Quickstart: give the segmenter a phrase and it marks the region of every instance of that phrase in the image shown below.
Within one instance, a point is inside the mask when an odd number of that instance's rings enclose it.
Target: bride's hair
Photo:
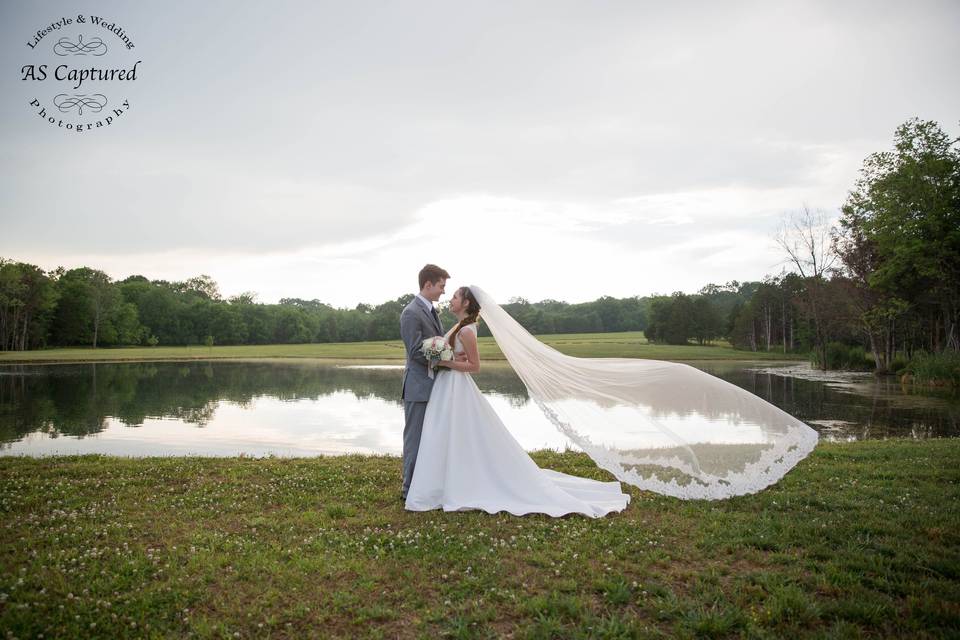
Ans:
[[[462,300],[466,302],[466,306],[467,316],[458,322],[449,339],[449,343],[452,348],[455,344],[455,339],[460,330],[464,327],[477,322],[478,315],[481,309],[480,305],[468,286],[462,286],[455,293],[459,293]]]

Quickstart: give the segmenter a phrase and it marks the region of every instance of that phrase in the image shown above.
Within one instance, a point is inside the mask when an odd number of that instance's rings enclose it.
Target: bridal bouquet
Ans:
[[[453,359],[454,355],[452,350],[443,336],[436,336],[424,340],[421,346],[421,352],[428,361],[428,376],[433,379],[437,361],[449,361]]]

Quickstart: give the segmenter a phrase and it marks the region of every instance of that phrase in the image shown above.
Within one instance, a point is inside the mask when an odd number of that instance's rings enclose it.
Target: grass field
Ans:
[[[160,638],[451,637],[586,638],[747,637],[756,638],[959,637],[960,624],[960,439],[822,443],[779,483],[757,494],[716,502],[686,502],[629,488],[633,501],[625,512],[600,519],[405,511],[397,496],[401,462],[397,457],[242,458],[0,458],[0,629],[6,638]],[[539,465],[601,479],[610,478],[581,453],[535,452]]]
[[[399,341],[279,345],[163,347],[83,348],[65,348],[19,352],[0,352],[0,362],[43,362],[204,359],[218,358],[255,358],[266,357],[401,360],[405,358],[403,344]],[[708,346],[691,345],[666,345],[650,344],[641,332],[562,334],[538,336],[540,340],[569,355],[580,357],[625,357],[670,360],[805,360],[803,355],[772,352],[755,352],[736,350],[724,341]],[[484,336],[480,341],[480,359],[502,360],[503,356],[493,339]]]

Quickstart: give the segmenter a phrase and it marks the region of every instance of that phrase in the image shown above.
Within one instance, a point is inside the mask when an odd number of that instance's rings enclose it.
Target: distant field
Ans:
[[[317,344],[284,344],[270,345],[162,347],[66,348],[0,353],[0,362],[42,362],[205,359],[238,358],[303,358],[401,360],[405,357],[402,342],[388,341]],[[622,357],[667,360],[796,360],[804,358],[795,354],[752,352],[733,349],[727,342],[718,342],[707,346],[691,345],[657,345],[649,343],[642,332],[557,334],[537,336],[540,340],[566,354],[578,357]],[[480,338],[481,359],[504,360],[503,355],[492,338]]]

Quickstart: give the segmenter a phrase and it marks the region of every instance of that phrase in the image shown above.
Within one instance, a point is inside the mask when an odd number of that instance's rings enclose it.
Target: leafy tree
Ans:
[[[93,334],[92,347],[96,348],[101,327],[105,320],[116,314],[121,301],[119,291],[112,284],[111,278],[103,271],[86,269],[83,274],[87,279],[93,314]]]
[[[646,335],[649,341],[671,344],[686,344],[689,338],[695,335],[695,303],[691,297],[681,292],[675,292],[671,297],[659,296],[650,301],[649,318]],[[713,322],[711,318],[704,317],[702,323],[708,323]],[[705,334],[710,330],[704,327]]]
[[[39,268],[33,265],[0,259],[0,350],[25,350],[46,344],[50,325],[57,302],[57,291],[53,280]]]
[[[842,209],[841,228],[836,240],[847,270],[855,283],[862,324],[877,349],[883,344],[884,358],[878,362],[878,368],[892,357],[889,345],[895,321],[912,309],[931,318],[930,345],[934,351],[960,349],[958,322],[960,318],[960,150],[936,122],[914,118],[899,126],[894,135],[894,150],[871,154],[864,162],[860,177]]]
[[[707,297],[697,295],[693,300],[693,311],[691,327],[691,335],[698,343],[702,345],[721,336],[723,332],[723,325],[720,313]]]
[[[108,275],[101,271],[85,267],[66,271],[58,280],[59,301],[54,319],[54,329],[60,344],[90,344],[96,348],[102,323],[117,312],[117,307],[121,303],[119,291],[113,286]]]
[[[302,310],[287,306],[278,306],[275,317],[276,321],[274,325],[273,343],[282,344],[304,343],[309,342],[312,336],[304,319],[304,314]]]
[[[244,292],[231,297],[228,301],[232,304],[254,304],[256,301],[257,295],[255,292],[247,291],[249,292]],[[281,304],[285,303],[281,299]]]
[[[172,287],[176,291],[182,293],[192,293],[208,300],[221,300],[218,284],[208,275],[204,274],[189,279],[185,281],[173,283]]]
[[[133,304],[124,302],[115,306],[107,317],[101,332],[101,343],[107,345],[133,345],[138,344],[146,337],[145,328],[140,324],[137,307]]]

